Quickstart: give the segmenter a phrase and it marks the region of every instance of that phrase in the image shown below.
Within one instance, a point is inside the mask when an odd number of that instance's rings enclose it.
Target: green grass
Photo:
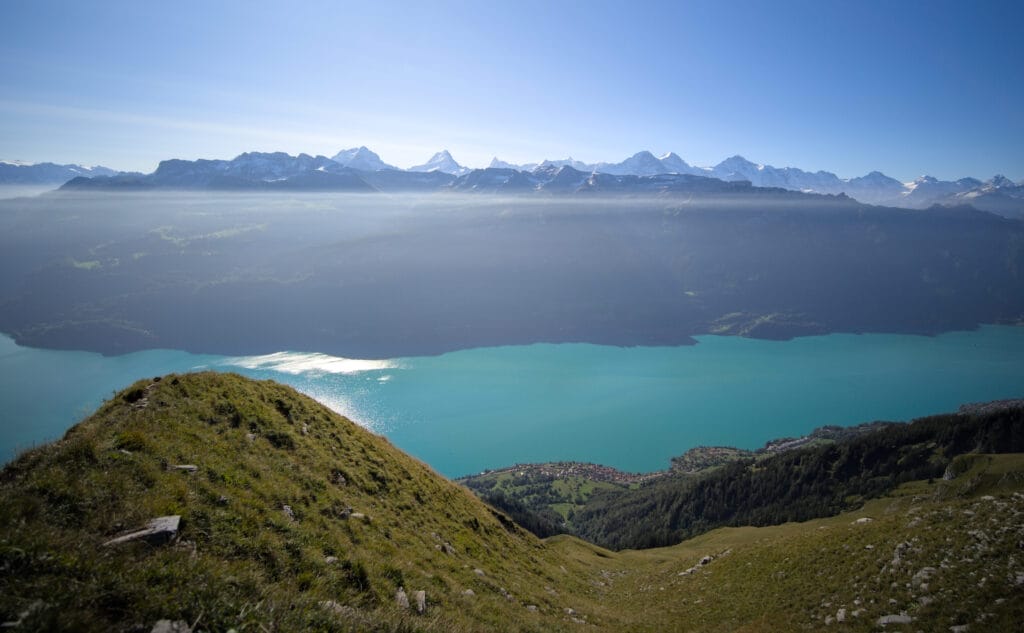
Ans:
[[[204,373],[141,381],[116,396],[58,442],[22,455],[0,473],[0,621],[11,621],[36,604],[16,631],[148,631],[157,619],[184,620],[204,631],[712,631],[875,630],[878,616],[905,611],[916,620],[907,630],[944,631],[954,624],[971,624],[972,630],[1011,631],[1024,619],[1024,504],[1022,455],[977,456],[964,460],[962,474],[955,481],[913,482],[855,512],[832,518],[766,528],[722,528],[670,548],[613,553],[569,536],[540,541],[479,502],[474,496],[372,434],[285,386],[223,374]],[[180,539],[166,547],[136,544],[105,548],[102,543],[159,515],[182,515]],[[428,613],[419,617],[394,606],[396,587],[427,591]],[[937,569],[926,592],[913,583],[913,575],[928,565]],[[825,624],[840,609],[865,611],[841,624]],[[717,558],[689,575],[680,575],[707,554]],[[583,493],[590,483],[566,482],[566,493]],[[911,543],[898,566],[891,563],[898,545]],[[195,473],[169,469],[177,464],[196,464]],[[349,509],[366,518],[346,517]],[[862,515],[874,521],[853,524]]]

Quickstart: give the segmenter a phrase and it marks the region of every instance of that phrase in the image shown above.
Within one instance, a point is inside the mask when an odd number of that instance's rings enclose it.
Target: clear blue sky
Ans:
[[[736,153],[766,164],[830,170],[848,178],[877,168],[904,181],[926,172],[941,178],[1006,176],[1024,180],[1024,2],[965,1],[649,2],[295,2],[69,2],[0,0],[0,158],[97,164],[149,172],[164,158],[229,158],[249,149],[332,155],[343,148],[365,144],[399,167],[424,162],[433,152],[447,147],[461,163],[481,167],[494,155],[516,163],[570,155],[583,161],[619,160],[639,150],[674,151],[693,164],[710,165]]]

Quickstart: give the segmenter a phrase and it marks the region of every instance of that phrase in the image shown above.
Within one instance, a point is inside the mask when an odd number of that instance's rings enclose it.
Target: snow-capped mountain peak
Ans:
[[[462,175],[471,171],[456,162],[447,149],[435,153],[425,164],[410,167],[408,171],[423,172],[439,171],[455,175]]]
[[[690,165],[674,152],[669,152],[659,158],[660,162],[668,173],[689,174],[698,175],[703,174],[701,170]]]
[[[500,160],[496,155],[492,160],[488,166],[488,168],[503,169],[519,169],[521,168],[517,165]]]
[[[344,166],[354,169],[365,171],[376,171],[386,169],[397,169],[397,168],[382,161],[379,155],[364,146],[340,151],[331,159]]]
[[[1010,187],[1016,187],[1018,185],[1003,175],[997,174],[986,184],[996,189]]]

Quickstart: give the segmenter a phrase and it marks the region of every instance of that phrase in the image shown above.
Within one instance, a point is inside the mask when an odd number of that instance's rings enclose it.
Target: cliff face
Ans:
[[[852,630],[872,630],[882,622],[909,621],[924,631],[982,622],[986,630],[1012,630],[1024,615],[1024,574],[1017,547],[1024,539],[1024,459],[1019,455],[977,456],[961,460],[952,481],[915,482],[843,516],[765,528],[720,529],[669,548],[613,553],[564,535],[541,541],[390,444],[287,387],[224,374],[204,373],[142,380],[114,397],[57,443],[25,453],[0,473],[0,622],[15,631],[114,631],[203,630],[443,631],[674,630],[792,630],[841,623]]]

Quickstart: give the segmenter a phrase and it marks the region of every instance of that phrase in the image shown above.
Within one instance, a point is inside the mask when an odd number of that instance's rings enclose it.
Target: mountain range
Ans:
[[[458,163],[446,149],[434,154],[427,162],[404,170],[384,162],[377,153],[363,146],[339,151],[334,157],[247,152],[229,160],[165,160],[152,174],[121,173],[102,167],[87,168],[74,165],[0,163],[0,184],[66,182],[66,189],[245,189],[345,191],[443,191],[580,193],[593,190],[592,176],[637,177],[641,180],[619,181],[617,189],[642,191],[663,190],[668,182],[693,184],[692,180],[674,178],[681,176],[701,177],[729,183],[748,182],[755,187],[783,189],[805,193],[845,195],[867,204],[922,209],[938,204],[948,206],[967,205],[1010,217],[1024,217],[1024,182],[1014,182],[1000,174],[985,182],[971,177],[946,182],[927,175],[905,184],[878,171],[845,180],[830,172],[758,164],[736,154],[712,167],[693,166],[673,152],[659,157],[645,150],[616,163],[585,163],[571,158],[513,165],[496,157],[486,169],[471,169]]]
[[[101,166],[87,167],[75,164],[68,164],[62,165],[49,162],[30,164],[14,161],[6,161],[0,160],[0,185],[30,185],[61,184],[77,177],[113,176],[119,173],[115,170]]]

